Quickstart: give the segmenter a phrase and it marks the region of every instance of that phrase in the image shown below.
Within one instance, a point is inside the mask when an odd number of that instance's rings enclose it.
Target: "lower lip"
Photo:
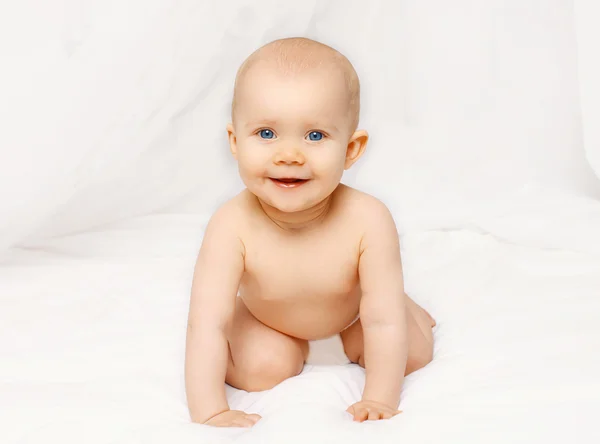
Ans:
[[[299,187],[308,182],[308,180],[304,180],[295,182],[285,182],[279,181],[275,179],[269,178],[276,186],[283,188],[295,188]]]

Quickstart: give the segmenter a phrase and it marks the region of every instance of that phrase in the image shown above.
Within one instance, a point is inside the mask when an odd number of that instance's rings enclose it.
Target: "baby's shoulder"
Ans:
[[[217,226],[231,230],[240,227],[242,221],[247,220],[248,216],[252,213],[251,203],[247,192],[244,190],[220,205],[212,215],[209,221],[209,225]]]
[[[345,195],[343,200],[347,209],[345,220],[351,221],[353,228],[359,236],[359,244],[362,252],[366,245],[387,244],[394,242],[398,235],[398,231],[393,216],[385,203],[377,198],[367,193],[348,187],[344,191]]]
[[[391,217],[390,211],[384,202],[372,195],[367,193],[345,185],[341,185],[340,194],[340,200],[343,211],[354,220],[364,223],[369,223],[377,220],[383,217]]]

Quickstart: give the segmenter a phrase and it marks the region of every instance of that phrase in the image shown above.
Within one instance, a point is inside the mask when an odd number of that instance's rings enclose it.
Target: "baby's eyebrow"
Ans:
[[[268,120],[262,120],[249,122],[244,126],[247,128],[262,125],[276,125],[278,121],[274,120],[270,120],[266,119]]]
[[[317,121],[313,121],[311,122],[307,122],[306,124],[307,128],[320,129],[320,128],[327,129],[333,129],[334,131],[338,131],[338,128],[332,123],[326,123]]]

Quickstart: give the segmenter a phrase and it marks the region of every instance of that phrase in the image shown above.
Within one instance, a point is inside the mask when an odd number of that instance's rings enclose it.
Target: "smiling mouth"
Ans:
[[[285,188],[294,188],[299,186],[307,182],[308,180],[309,179],[289,178],[269,178],[274,184],[280,187]]]

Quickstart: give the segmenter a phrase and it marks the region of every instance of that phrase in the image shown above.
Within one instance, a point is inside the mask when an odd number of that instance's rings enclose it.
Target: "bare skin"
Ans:
[[[302,58],[305,67],[311,56],[323,62],[293,75],[284,75],[270,61],[274,56],[267,51],[241,78],[234,121],[227,128],[231,151],[238,162],[241,177],[247,188],[216,211],[207,227],[194,272],[186,348],[186,388],[192,421],[217,426],[252,426],[261,416],[228,409],[223,382],[247,391],[264,391],[301,372],[308,354],[308,341],[340,334],[348,358],[366,369],[366,381],[362,399],[347,409],[356,421],[387,419],[399,413],[397,409],[404,377],[432,361],[434,319],[404,293],[399,241],[394,221],[384,204],[372,196],[339,183],[342,173],[359,159],[367,146],[368,132],[355,129],[356,116],[348,114],[349,93],[342,72],[348,65],[330,67],[330,49],[311,44],[309,53],[291,46],[289,53]]]
[[[359,275],[361,228],[369,223],[366,212],[379,204],[372,197],[341,184],[331,196],[331,207],[317,228],[301,236],[285,231],[266,218],[254,197],[246,191],[237,197],[246,217],[246,226],[238,232],[245,246],[245,270],[241,283],[231,331],[228,337],[230,348],[226,381],[232,386],[249,391],[261,391],[271,388],[278,383],[301,372],[308,353],[308,340],[322,339],[340,333],[345,352],[351,361],[364,367],[362,324],[360,320],[350,325],[359,313],[361,298]],[[417,370],[431,360],[433,348],[432,327],[436,324],[429,314],[404,294],[397,294],[398,299],[404,297],[407,308],[408,346],[409,350],[405,375]],[[347,224],[347,220],[356,220],[355,224]]]

